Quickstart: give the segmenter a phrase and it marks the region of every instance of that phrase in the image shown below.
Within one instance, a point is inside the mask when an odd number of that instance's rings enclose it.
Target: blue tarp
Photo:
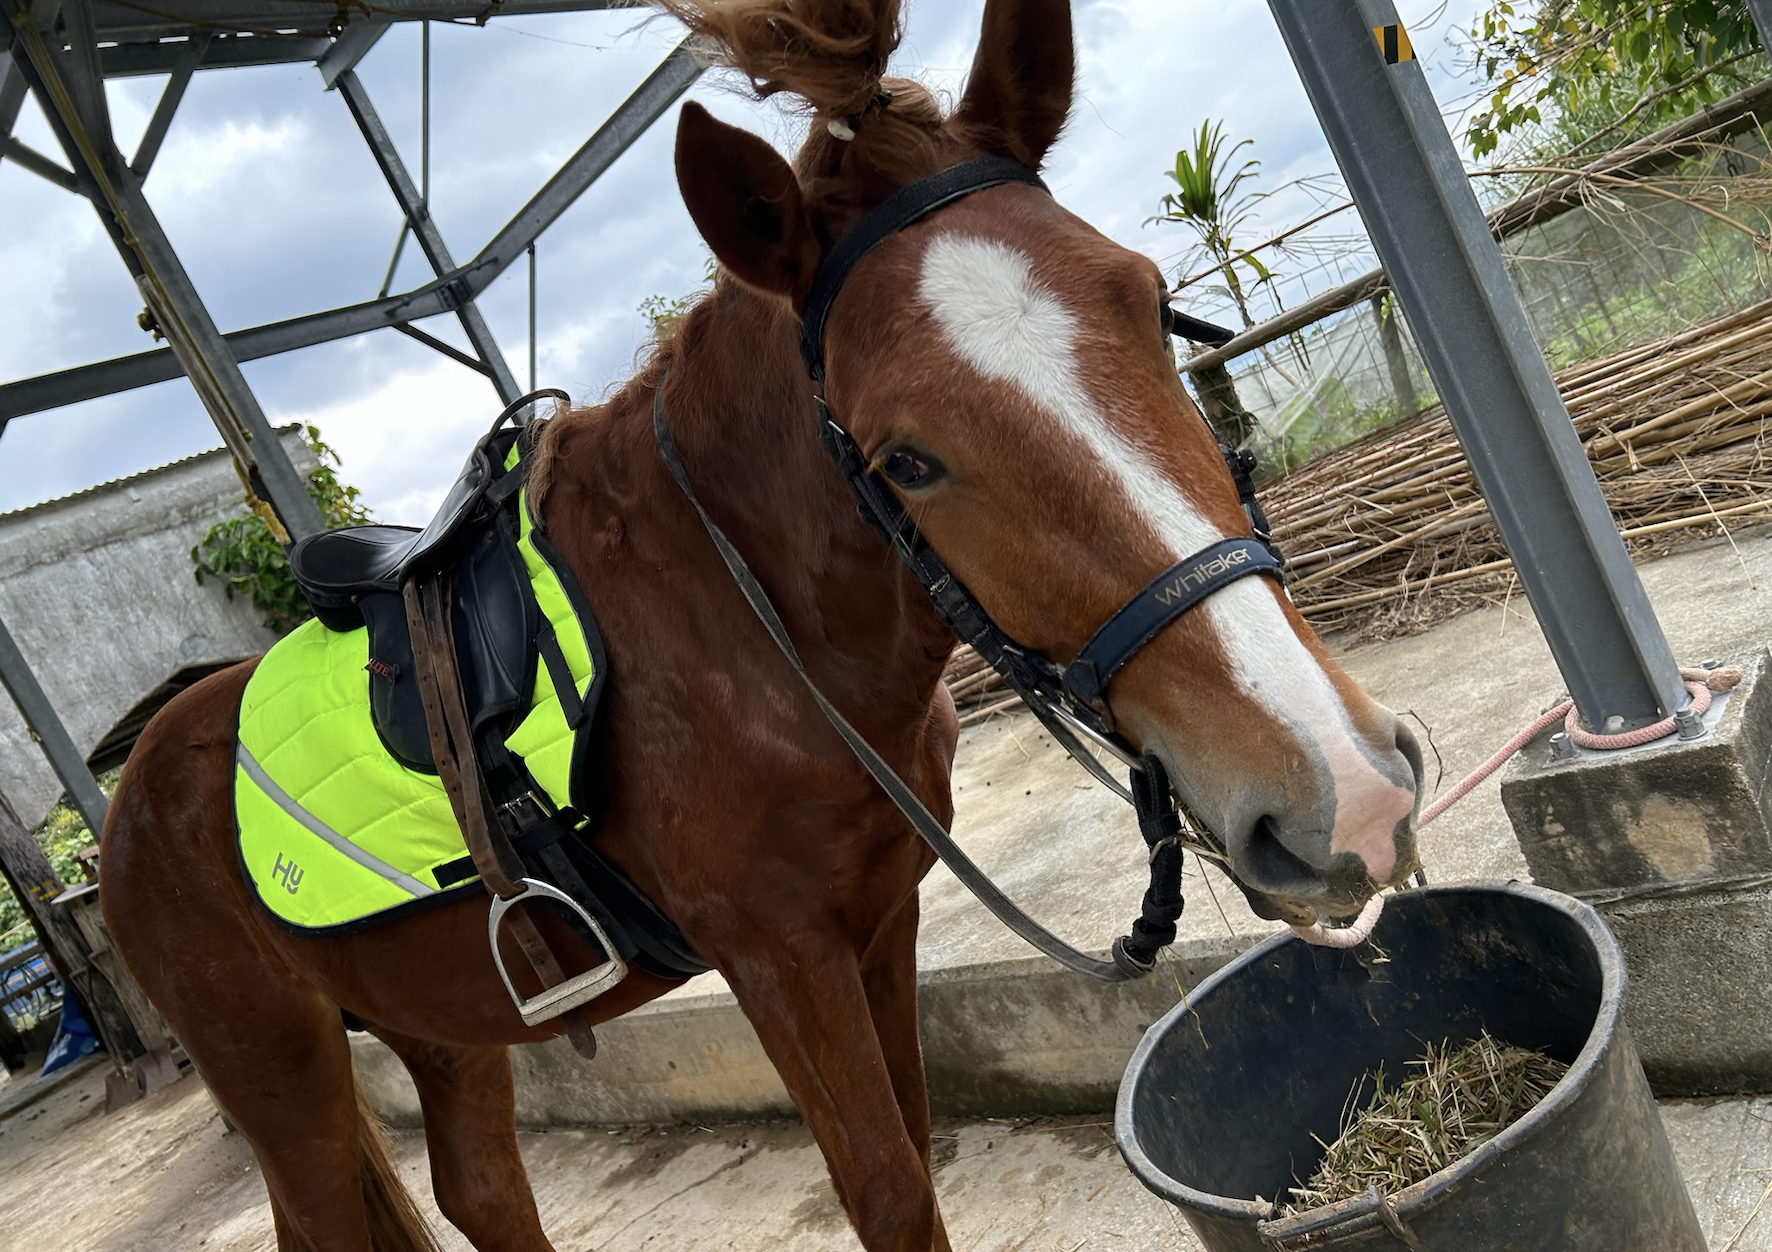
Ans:
[[[64,996],[58,1026],[50,1045],[39,1076],[46,1076],[90,1054],[98,1046],[98,1041],[71,996]]]

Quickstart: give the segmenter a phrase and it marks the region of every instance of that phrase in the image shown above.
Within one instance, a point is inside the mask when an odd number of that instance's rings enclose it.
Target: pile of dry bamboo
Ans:
[[[1293,598],[1314,626],[1370,639],[1413,632],[1480,603],[1504,603],[1516,590],[1510,563],[1443,410],[1436,407],[1313,460],[1260,490],[1276,540],[1288,557]],[[1556,379],[1627,545],[1639,556],[1772,518],[1772,459],[1763,430],[1772,408],[1772,300],[1709,324],[1566,369]],[[945,675],[965,721],[980,719],[1015,703],[971,649],[960,649]]]
[[[1511,565],[1443,410],[1436,408],[1309,462],[1261,491],[1277,542],[1288,555],[1293,599],[1319,630],[1351,630],[1366,638],[1412,632],[1481,602],[1503,602],[1514,590]],[[1772,301],[1766,301],[1710,324],[1571,367],[1556,379],[1621,532],[1637,555],[1767,518],[1772,512],[1772,466],[1763,432],[1772,404]]]

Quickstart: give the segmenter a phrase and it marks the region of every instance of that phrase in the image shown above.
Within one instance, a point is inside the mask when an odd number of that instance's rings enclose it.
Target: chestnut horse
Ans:
[[[824,1153],[839,1198],[869,1251],[948,1249],[929,1170],[929,1116],[915,1010],[918,885],[933,856],[833,731],[745,603],[695,514],[667,475],[650,424],[657,385],[696,491],[766,585],[813,678],[944,822],[957,729],[940,675],[953,643],[913,580],[866,524],[816,439],[813,394],[797,351],[799,310],[820,260],[862,213],[902,185],[966,159],[998,154],[1037,168],[1066,120],[1074,58],[1067,0],[989,0],[969,86],[949,117],[915,83],[880,77],[898,38],[898,0],[666,0],[758,86],[800,95],[816,113],[796,165],[691,103],[682,111],[675,165],[689,211],[723,267],[715,287],[619,395],[549,423],[531,484],[550,535],[596,606],[611,669],[595,760],[602,852],[661,906],[730,985]],[[1181,386],[1159,319],[1166,292],[1156,265],[1094,232],[1038,188],[1014,183],[969,195],[887,240],[854,270],[826,329],[828,399],[951,567],[1012,636],[1062,662],[1158,570],[1248,526],[1217,449]],[[281,1249],[388,1252],[433,1247],[354,1091],[342,1010],[367,1022],[408,1067],[419,1091],[438,1206],[478,1250],[549,1249],[517,1149],[508,1047],[558,1033],[522,1024],[488,954],[484,902],[460,901],[346,936],[306,937],[280,929],[248,893],[235,849],[231,796],[235,717],[250,662],[196,684],[154,718],[130,758],[104,831],[103,906],[118,948],[263,1166]],[[1184,801],[1214,829],[1245,887],[1288,915],[1345,915],[1413,869],[1419,757],[1396,719],[1350,683],[1271,579],[1232,583],[1166,629],[1115,676],[1108,694],[1124,735],[1165,764]],[[639,971],[590,1006],[595,1021],[617,1017],[675,985]],[[595,955],[545,918],[555,948],[588,967]]]

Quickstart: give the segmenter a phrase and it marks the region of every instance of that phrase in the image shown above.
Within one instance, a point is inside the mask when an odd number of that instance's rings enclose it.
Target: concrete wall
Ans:
[[[242,489],[229,457],[220,449],[15,512],[0,514],[0,614],[81,751],[89,753],[143,697],[183,669],[256,656],[274,640],[248,601],[226,598],[221,586],[195,584],[189,552],[212,524],[242,512]],[[63,790],[10,700],[0,699],[0,790],[29,827],[41,821]],[[304,473],[316,462],[293,426],[280,435]]]

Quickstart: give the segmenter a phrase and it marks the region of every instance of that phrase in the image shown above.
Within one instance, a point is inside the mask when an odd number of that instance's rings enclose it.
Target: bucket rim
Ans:
[[[1509,895],[1541,905],[1572,919],[1593,945],[1601,970],[1601,992],[1593,1023],[1579,1053],[1557,1085],[1523,1117],[1476,1150],[1424,1179],[1384,1197],[1390,1218],[1407,1220],[1543,1131],[1557,1114],[1582,1096],[1609,1050],[1619,1042],[1626,975],[1621,947],[1595,909],[1580,899],[1538,885],[1511,880],[1505,882],[1434,885],[1400,893],[1389,902],[1393,907],[1414,897],[1466,895]],[[1199,982],[1185,1000],[1148,1028],[1127,1065],[1115,1104],[1115,1140],[1128,1167],[1147,1188],[1180,1208],[1261,1227],[1265,1238],[1276,1240],[1337,1227],[1340,1235],[1384,1223],[1372,1193],[1283,1218],[1276,1217],[1280,1196],[1265,1203],[1206,1193],[1177,1180],[1155,1165],[1139,1142],[1132,1120],[1133,1096],[1151,1054],[1173,1023],[1190,1012],[1196,1001],[1285,945],[1305,942],[1289,932],[1279,933],[1250,949]]]

